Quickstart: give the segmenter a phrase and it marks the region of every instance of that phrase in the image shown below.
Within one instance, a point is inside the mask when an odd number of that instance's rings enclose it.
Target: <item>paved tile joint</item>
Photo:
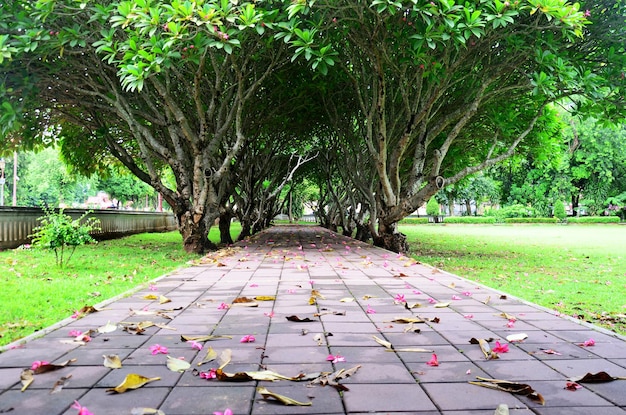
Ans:
[[[626,408],[626,380],[585,385],[573,391],[565,388],[569,378],[604,371],[615,377],[626,377],[626,341],[610,333],[560,317],[544,309],[380,249],[335,234],[318,227],[276,226],[235,247],[212,254],[201,264],[174,272],[127,297],[100,306],[100,311],[67,321],[47,334],[0,354],[0,413],[38,415],[77,414],[71,406],[76,400],[95,415],[145,413],[133,408],[157,408],[167,415],[211,414],[230,408],[234,414],[337,414],[378,413],[409,414],[493,414],[498,404],[507,404],[512,414],[619,414]],[[353,375],[339,381],[347,390],[343,391],[302,380],[228,382],[197,376],[219,366],[218,359],[199,366],[210,346],[218,356],[230,348],[232,359],[223,372],[232,373],[268,370],[290,377],[358,368]],[[545,398],[545,406],[523,396],[469,384],[478,376],[528,384]],[[156,323],[137,335],[121,329],[92,336],[92,340],[82,345],[73,342],[69,332],[93,330],[110,323],[131,325],[147,321]],[[76,360],[59,370],[35,375],[32,384],[21,393],[20,373],[36,361],[61,362]],[[496,340],[510,348],[496,360],[486,360],[479,345],[470,344],[470,338]],[[107,393],[132,373],[160,379],[121,394]],[[287,406],[260,395],[258,385],[300,402],[311,402],[311,406]],[[168,356],[187,360],[192,368],[181,373],[167,369]],[[113,369],[103,366],[103,355],[119,355],[123,368]],[[213,340],[200,341],[201,351],[180,336],[215,336]],[[523,342],[509,343],[506,336],[523,333],[528,336]],[[235,305],[233,300],[244,297],[254,300],[257,306]],[[168,355],[150,352],[155,344],[167,348]],[[60,379],[65,378],[64,386],[51,393]],[[426,322],[410,324],[406,320],[418,317]],[[254,342],[240,342],[246,336],[254,336]],[[432,366],[434,353],[440,365]],[[172,301],[161,305],[162,296]],[[389,341],[393,351],[383,345]]]

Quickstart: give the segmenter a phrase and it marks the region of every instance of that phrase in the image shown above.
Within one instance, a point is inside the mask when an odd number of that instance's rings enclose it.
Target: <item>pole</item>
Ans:
[[[17,173],[18,156],[16,151],[14,151],[13,175],[13,179],[12,200],[12,206],[17,206],[17,182],[19,179]]]
[[[4,206],[4,195],[5,175],[5,171],[6,163],[4,159],[5,158],[0,158],[0,206]]]

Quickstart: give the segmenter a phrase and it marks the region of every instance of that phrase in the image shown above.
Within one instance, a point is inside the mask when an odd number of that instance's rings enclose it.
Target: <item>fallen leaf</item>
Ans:
[[[238,297],[234,299],[232,303],[235,304],[252,303],[256,302],[252,299],[247,297]]]
[[[260,301],[275,301],[276,299],[276,297],[274,296],[257,296],[256,295],[255,300]]]
[[[437,303],[432,306],[435,308],[445,308],[449,306],[450,304],[450,302],[440,302],[442,303]]]
[[[506,337],[507,341],[510,342],[520,342],[528,338],[528,335],[525,333],[519,333],[517,334],[513,334]]]
[[[148,294],[144,296],[141,298],[148,300],[157,300],[159,297],[157,295],[153,294]]]
[[[106,325],[102,326],[97,329],[98,333],[104,334],[105,333],[109,333],[113,332],[117,330],[117,324],[114,324],[109,321]]]
[[[497,353],[492,350],[487,340],[483,339],[478,339],[478,343],[480,347],[483,354],[487,360],[492,360],[499,359],[499,357]]]
[[[262,395],[263,399],[273,398],[277,400],[281,403],[285,405],[306,406],[311,406],[313,402],[305,402],[307,403],[300,402],[290,398],[283,395],[277,394],[270,391],[264,387],[257,387],[257,392]]]
[[[103,365],[108,368],[115,369],[121,368],[122,364],[121,360],[119,356],[114,354],[110,354],[112,355],[103,355],[104,359],[104,361]]]
[[[352,298],[347,298],[349,297],[340,299],[340,302],[352,302],[356,299]]]
[[[373,298],[377,298],[376,296],[370,295],[365,295],[361,298],[363,298],[363,300],[367,300]]]
[[[498,314],[498,316],[502,317],[507,320],[511,321],[515,321],[518,319],[513,315],[509,314],[505,312],[501,312],[503,313]]]
[[[520,383],[503,380],[483,378],[484,377],[476,377],[480,382],[472,381],[468,383],[475,385],[512,393],[528,397],[530,399],[537,402],[542,405],[545,405],[545,401],[542,395],[538,393],[531,387],[527,384]]]
[[[62,377],[58,380],[55,383],[50,393],[51,394],[57,393],[61,391],[66,384],[68,380],[72,377],[71,373],[70,375]]]
[[[588,373],[582,377],[578,379],[572,380],[577,383],[603,383],[610,382],[616,380],[626,380],[626,378],[622,377],[613,377],[606,372],[602,371],[594,374]]]
[[[323,344],[323,337],[321,333],[317,333],[313,338],[313,340],[317,342],[318,346],[322,346]]]
[[[22,385],[21,392],[24,392],[30,385],[34,380],[34,371],[30,369],[24,369],[21,373],[20,378]]]
[[[164,415],[166,414],[162,411],[158,409],[148,408],[143,408],[137,407],[131,409],[131,415]]]
[[[167,358],[167,365],[168,369],[174,372],[181,372],[181,373],[187,370],[191,367],[190,363],[184,360],[176,358],[172,358],[172,357],[168,355]]]
[[[218,359],[219,365],[220,363],[219,369],[221,370],[222,369],[231,362],[232,358],[232,353],[231,349],[226,349],[219,355]]]
[[[216,378],[221,381],[230,382],[247,382],[255,380],[245,372],[228,373],[224,372],[220,367],[216,371]]]
[[[393,320],[390,322],[401,324],[426,323],[425,322],[427,321],[423,319],[418,317],[409,318],[405,318],[401,317]]]
[[[493,415],[509,415],[509,409],[508,405],[504,404],[499,404],[495,411]]]
[[[316,375],[310,375],[306,377],[313,377],[309,384],[312,385],[318,384],[324,386],[330,386],[334,388],[339,391],[348,391],[349,389],[345,386],[337,382],[343,379],[351,376],[355,374],[362,365],[358,365],[354,367],[349,369],[341,369],[337,371],[331,373],[327,372],[320,373]]]
[[[202,361],[198,362],[197,365],[200,366],[203,364],[210,362],[217,358],[217,353],[212,347],[208,347],[208,349],[205,356]]]
[[[487,305],[490,301],[491,300],[491,296],[488,296],[483,302],[483,304]]]
[[[385,351],[387,351],[394,352],[392,351],[399,352],[408,352],[427,353],[433,353],[434,351],[432,350],[420,348],[402,348],[400,349],[389,349]]]
[[[114,388],[107,389],[106,392],[124,393],[128,390],[132,390],[137,389],[151,382],[156,381],[161,379],[160,377],[156,377],[150,378],[137,374],[128,374],[122,383]]]
[[[374,335],[375,336],[372,336],[375,341],[379,344],[390,350],[394,349],[393,348],[393,345],[389,342],[382,339]]]
[[[162,295],[160,295],[159,298],[159,303],[162,304],[168,303],[172,300]]]
[[[232,336],[224,335],[213,335],[193,336],[181,335],[181,340],[186,342],[187,341],[193,341],[202,342],[223,339],[230,339],[234,338]]]
[[[51,363],[41,365],[37,367],[34,371],[34,374],[40,374],[49,372],[61,369],[72,363],[76,361],[76,359],[71,359],[64,362],[57,364],[49,364]]]
[[[301,318],[295,315],[291,315],[293,316],[288,316],[285,318],[289,321],[294,322],[315,322],[316,320],[311,319],[307,317],[305,318]]]

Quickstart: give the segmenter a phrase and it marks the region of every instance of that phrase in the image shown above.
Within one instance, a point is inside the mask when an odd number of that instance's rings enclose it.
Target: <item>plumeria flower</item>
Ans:
[[[315,281],[313,280],[309,280],[309,283],[312,287],[314,285]]]
[[[255,288],[255,287],[259,287],[259,285],[255,283],[250,284],[250,287]]]
[[[226,303],[222,302],[217,308],[218,310],[229,309],[230,307],[230,305]]]
[[[466,371],[466,375],[470,375],[471,373],[471,369],[469,369]]]
[[[287,292],[289,294],[295,294],[296,292],[296,290],[294,289],[288,289]]]
[[[567,382],[565,388],[563,388],[571,391],[575,391],[582,388],[582,386],[576,383],[572,382]]]
[[[149,347],[150,350],[152,355],[156,355],[160,353],[163,354],[168,354],[168,350],[167,347],[159,345],[160,344],[156,344]]]
[[[240,339],[240,343],[246,343],[255,342],[256,339],[255,339],[254,335],[246,335]]]
[[[465,314],[463,317],[467,319],[473,319],[474,317],[474,315],[472,314]]]
[[[71,337],[77,337],[81,335],[82,335],[82,331],[78,330],[70,330],[69,335]]]
[[[389,266],[389,262],[385,260],[382,265],[384,266],[382,267],[387,267]]]
[[[586,17],[590,17],[591,15],[590,9],[589,11],[588,9],[584,12],[584,16]]]
[[[158,289],[156,285],[154,284],[149,284],[149,290],[152,291],[157,291]]]
[[[413,292],[412,290],[413,294],[420,295],[422,294],[422,292],[418,290],[413,290]]]
[[[35,370],[44,365],[48,365],[50,363],[46,361],[34,361],[31,366],[31,369],[34,370]]]
[[[274,311],[269,311],[271,312],[265,312],[264,315],[270,318],[274,317],[275,314]]]
[[[190,344],[192,349],[202,350],[203,346],[202,344],[198,342],[193,340],[190,340],[186,342],[189,344]]]
[[[472,293],[468,291],[466,291],[462,293],[464,296],[468,296],[468,297],[472,295]]]
[[[233,413],[231,409],[227,408],[224,412],[220,412],[218,411],[213,413],[213,415],[233,415]]]
[[[208,372],[200,372],[199,377],[200,375],[200,378],[209,380],[212,379],[216,379],[217,377],[216,369],[215,368],[211,368]]]
[[[433,353],[430,361],[426,362],[427,365],[432,366],[434,367],[439,366],[439,361],[438,363],[437,355],[434,353]]]
[[[376,312],[373,308],[372,309],[368,303],[366,311],[367,314],[375,314]]]
[[[450,298],[452,298],[452,300],[461,300],[462,298],[456,295],[454,295]]]
[[[395,301],[401,303],[406,303],[406,300],[404,295],[402,294],[396,294],[394,298]]]
[[[595,340],[590,338],[583,343],[582,344],[583,347],[587,347],[594,346],[595,344]]]
[[[435,299],[431,298],[429,298],[428,301],[430,304],[436,304],[437,302]]]
[[[506,353],[509,351],[509,347],[508,344],[500,344],[500,342],[496,340],[495,345],[492,349],[494,353]]]
[[[338,353],[337,355],[329,354],[326,360],[329,361],[331,361],[333,363],[344,362],[346,361],[345,357],[341,356]]]
[[[510,328],[514,328],[515,324],[515,320],[509,320],[507,323],[507,327]]]
[[[71,316],[72,319],[76,319],[81,316],[81,314],[77,309]]]
[[[88,410],[87,407],[82,406],[78,401],[74,401],[74,404],[70,407],[73,409],[77,409],[78,411],[78,415],[93,415],[93,413]]]

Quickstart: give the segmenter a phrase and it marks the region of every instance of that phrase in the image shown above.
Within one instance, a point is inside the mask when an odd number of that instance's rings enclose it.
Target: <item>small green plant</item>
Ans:
[[[561,222],[562,222],[566,219],[567,215],[565,208],[563,204],[559,199],[555,203],[553,211],[553,216],[559,220]]]
[[[440,207],[435,197],[432,197],[428,202],[426,206],[426,211],[427,215],[432,216],[439,216],[440,212]]]
[[[94,218],[85,218],[90,212],[86,213],[79,218],[75,219],[68,215],[61,209],[57,212],[51,209],[44,208],[45,216],[39,218],[40,225],[35,228],[32,236],[33,246],[53,250],[55,254],[57,266],[62,267],[68,263],[76,249],[76,247],[83,244],[97,242],[93,238],[90,233],[99,230],[99,220]],[[69,256],[65,257],[66,249],[69,249]]]

